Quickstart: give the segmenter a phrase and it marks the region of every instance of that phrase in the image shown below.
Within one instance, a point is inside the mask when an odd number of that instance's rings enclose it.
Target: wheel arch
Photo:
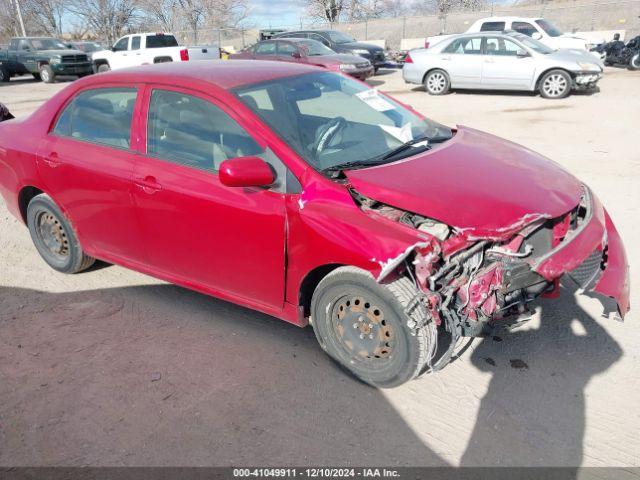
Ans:
[[[331,263],[318,266],[307,273],[300,284],[298,295],[298,305],[302,307],[304,316],[307,317],[310,315],[311,300],[318,285],[327,275],[338,268],[346,266],[345,264],[337,263]]]
[[[534,88],[534,92],[539,91],[540,83],[541,79],[549,72],[554,70],[558,70],[562,71],[566,73],[570,76],[572,80],[575,78],[575,74],[569,70],[566,69],[561,67],[551,67],[542,71],[537,77],[535,81]]]
[[[18,205],[21,218],[23,223],[27,224],[27,209],[30,202],[35,196],[45,193],[45,192],[37,187],[33,186],[25,186],[18,192]]]

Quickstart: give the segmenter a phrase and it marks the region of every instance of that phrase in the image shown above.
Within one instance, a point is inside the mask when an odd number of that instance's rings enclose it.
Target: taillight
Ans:
[[[424,47],[426,49],[428,49],[430,46],[430,44],[428,40],[425,40]]]
[[[406,57],[405,58],[405,63],[413,63],[413,59],[411,58],[410,53],[407,53]]]
[[[180,57],[181,61],[189,61],[189,54],[188,49],[183,49],[181,50],[180,51]]]

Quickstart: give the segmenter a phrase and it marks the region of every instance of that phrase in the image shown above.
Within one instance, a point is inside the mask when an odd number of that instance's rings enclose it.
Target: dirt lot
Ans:
[[[74,277],[51,271],[35,252],[26,229],[0,205],[0,465],[462,465],[495,465],[640,466],[640,328],[640,310],[634,309],[623,324],[600,318],[598,302],[564,291],[560,300],[542,302],[541,314],[519,330],[477,341],[465,355],[438,375],[423,378],[388,392],[365,387],[342,372],[317,347],[311,329],[302,330],[269,317],[114,266],[102,266]],[[435,98],[404,84],[398,72],[385,72],[370,82],[442,123],[468,125],[506,137],[549,156],[589,183],[607,206],[626,243],[633,279],[640,278],[640,153],[638,139],[640,73],[608,69],[599,93],[550,102],[528,94],[457,93]],[[16,114],[26,114],[65,85],[15,81],[0,88],[0,99]]]

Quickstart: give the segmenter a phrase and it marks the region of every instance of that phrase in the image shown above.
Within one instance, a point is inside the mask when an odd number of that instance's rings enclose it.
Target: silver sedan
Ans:
[[[403,77],[407,83],[424,84],[426,91],[433,95],[445,94],[452,88],[539,91],[542,97],[556,99],[565,97],[573,90],[594,88],[601,77],[604,66],[601,61],[586,51],[569,49],[554,50],[531,38],[515,32],[483,32],[449,37],[427,49],[412,50],[407,57],[403,70]]]

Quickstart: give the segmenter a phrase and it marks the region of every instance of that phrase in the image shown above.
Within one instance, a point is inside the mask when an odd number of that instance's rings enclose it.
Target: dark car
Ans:
[[[25,37],[21,38],[12,38],[7,51],[0,51],[0,82],[8,82],[12,76],[30,73],[37,79],[49,83],[54,82],[57,75],[75,75],[81,77],[92,73],[92,66],[86,54],[78,50],[71,50],[64,43],[57,39],[44,37]]]
[[[294,62],[318,66],[339,72],[343,72],[359,79],[364,80],[373,75],[374,69],[370,62],[360,56],[349,54],[338,54],[318,41],[304,38],[288,38],[286,39],[277,39],[260,42],[239,53],[230,55],[229,59],[269,60]]]
[[[338,53],[346,53],[360,56],[365,58],[371,62],[374,67],[375,72],[386,63],[385,53],[383,49],[376,45],[360,42],[351,37],[345,33],[333,30],[312,30],[304,31],[297,31],[289,32],[278,35],[274,38],[307,38],[317,40]]]
[[[71,48],[86,53],[91,60],[93,52],[104,50],[104,47],[100,44],[96,42],[90,41],[72,41],[68,42],[69,48]]]

